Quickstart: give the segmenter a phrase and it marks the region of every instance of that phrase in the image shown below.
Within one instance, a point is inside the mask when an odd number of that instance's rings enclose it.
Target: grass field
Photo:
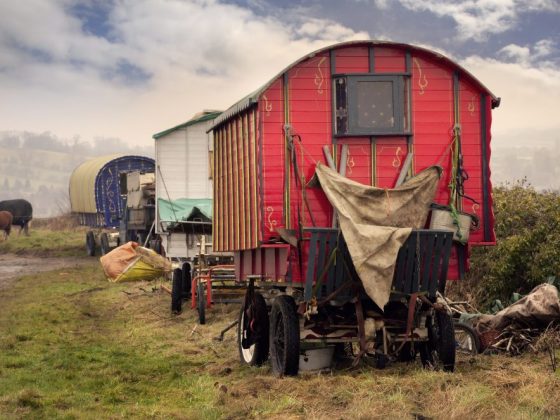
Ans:
[[[62,257],[85,256],[85,236],[86,228],[70,228],[58,229],[56,225],[37,228],[34,225],[29,231],[29,235],[19,234],[19,227],[13,227],[12,232],[7,240],[3,240],[3,231],[0,235],[0,253],[11,253],[22,255],[49,257]]]
[[[269,367],[250,368],[239,365],[234,332],[227,333],[223,343],[212,339],[237,316],[238,307],[216,306],[207,315],[207,325],[197,325],[196,313],[188,309],[177,317],[169,314],[169,296],[159,288],[159,283],[113,284],[106,282],[96,258],[90,263],[80,268],[65,269],[20,278],[11,287],[0,289],[0,418],[212,418],[520,418],[558,418],[560,414],[560,374],[552,372],[545,354],[527,354],[521,357],[488,356],[460,359],[454,374],[423,370],[418,361],[412,364],[395,364],[384,370],[361,366],[353,370],[341,369],[326,373],[306,373],[294,378],[278,379],[272,376]]]

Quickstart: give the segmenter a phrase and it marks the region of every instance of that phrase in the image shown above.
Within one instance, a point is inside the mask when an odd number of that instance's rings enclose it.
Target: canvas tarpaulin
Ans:
[[[428,168],[395,189],[386,189],[367,186],[348,179],[327,167],[319,163],[316,168],[317,177],[329,201],[337,211],[341,230],[346,242],[354,265],[368,295],[381,309],[389,300],[397,253],[410,234],[413,228],[423,228],[426,222],[430,206],[434,198],[441,171],[439,167]]]
[[[186,198],[173,200],[169,200],[158,198],[158,209],[159,219],[164,222],[177,222],[198,220],[208,222],[212,220],[212,199],[190,199]]]
[[[558,289],[553,285],[544,283],[534,288],[530,293],[513,304],[493,315],[482,315],[476,320],[473,323],[479,333],[483,333],[487,331],[494,330],[500,331],[511,324],[518,324],[524,327],[539,328],[545,329],[550,322],[560,320],[560,303]]]
[[[116,282],[130,281],[151,280],[162,276],[167,272],[171,271],[171,265],[168,260],[152,250],[140,246],[135,242],[129,242],[116,248],[100,258],[100,262],[109,281]]]

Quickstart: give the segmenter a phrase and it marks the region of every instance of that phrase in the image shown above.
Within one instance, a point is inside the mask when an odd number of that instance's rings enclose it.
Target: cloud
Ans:
[[[429,12],[439,17],[452,19],[455,24],[459,40],[466,40],[485,41],[488,35],[503,33],[512,29],[518,24],[520,15],[529,12],[541,12],[560,13],[560,3],[556,0],[535,0],[531,1],[521,0],[459,0],[451,2],[447,0],[373,0],[378,7],[387,8],[389,1],[400,4],[409,10]]]
[[[527,60],[529,47],[507,46],[506,51],[519,60],[512,62],[507,62],[475,56],[468,57],[460,63],[470,71],[495,94],[502,98],[501,106],[493,112],[492,130],[494,135],[493,140],[495,146],[527,146],[550,145],[560,141],[560,123],[557,117],[557,111],[560,88],[560,72],[557,68],[545,66],[529,66]]]
[[[184,121],[203,108],[225,108],[261,85],[289,63],[318,48],[345,40],[370,38],[366,32],[358,32],[329,20],[309,18],[302,15],[291,15],[289,20],[238,6],[210,0],[152,2],[148,0],[122,0],[109,3],[101,13],[96,13],[94,1],[56,0],[51,2],[28,0],[24,2],[7,2],[0,17],[0,86],[3,92],[0,107],[0,126],[13,130],[51,131],[68,138],[78,134],[87,139],[98,137],[119,137],[131,143],[151,144],[151,134]]]

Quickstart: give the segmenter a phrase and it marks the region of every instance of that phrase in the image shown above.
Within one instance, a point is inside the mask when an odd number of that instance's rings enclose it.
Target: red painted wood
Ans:
[[[335,50],[336,74],[346,73],[365,73],[369,72],[369,49],[366,47],[348,47]]]
[[[376,73],[402,73],[406,71],[405,55],[405,51],[391,48],[376,47],[374,50],[374,68]]]
[[[249,168],[250,175],[256,178],[256,199],[246,203],[239,199],[236,203],[248,206],[253,220],[251,204],[257,202],[258,225],[251,224],[261,246],[278,238],[277,227],[311,226],[311,215],[304,201],[301,188],[294,175],[292,156],[285,149],[284,125],[289,124],[293,133],[299,136],[295,146],[295,157],[299,171],[307,181],[312,177],[316,162],[324,162],[322,146],[332,144],[332,100],[330,67],[331,59],[329,52],[323,52],[304,60],[287,71],[287,98],[284,97],[283,75],[279,77],[260,95],[256,114],[255,137],[258,154],[258,176]],[[414,153],[413,168],[414,174],[437,163],[443,167],[443,175],[437,189],[435,201],[442,204],[448,204],[454,119],[453,108],[453,73],[460,72],[460,116],[464,165],[470,178],[465,183],[465,192],[481,204],[483,199],[482,160],[482,147],[490,158],[491,97],[487,102],[487,109],[480,110],[480,95],[483,89],[458,68],[427,52],[410,50],[410,131]],[[369,135],[337,139],[336,156],[340,157],[341,145],[348,144],[350,152],[347,162],[347,177],[367,185],[374,181],[378,187],[393,188],[408,152],[407,139],[403,136],[375,136],[373,148]],[[227,204],[215,206],[229,218],[229,229],[220,228],[225,246],[249,247],[257,242],[238,237],[234,225],[241,222],[242,214],[228,211],[237,198],[232,195],[233,181],[238,180],[243,183],[242,191],[253,190],[242,174],[232,171],[236,158],[246,169],[248,156],[244,145],[236,144],[237,149],[231,149],[232,134],[229,128],[223,131],[224,146],[219,162],[226,165],[221,182],[216,184],[229,190],[225,193],[218,193],[216,198],[225,200]],[[370,49],[368,44],[334,48],[335,74],[369,73]],[[406,48],[398,46],[373,46],[375,73],[401,73],[406,71]],[[317,226],[331,226],[332,210],[321,188],[307,188],[307,200]],[[263,251],[243,264],[243,271],[264,272],[273,264],[276,277],[278,269],[278,257]],[[287,257],[289,277],[294,281],[302,281],[297,252],[292,249]],[[481,113],[487,115],[487,145],[481,145]],[[468,200],[463,200],[463,210],[482,216],[482,206],[478,207]],[[471,233],[470,244],[485,244],[482,230]],[[450,269],[450,278],[457,277],[457,260],[453,256]],[[489,220],[485,220],[492,233],[491,242],[495,241],[492,214]],[[289,191],[284,191],[285,178],[289,179]],[[231,152],[238,150],[237,159]],[[245,235],[251,232],[245,227]],[[490,181],[486,187],[491,191]]]

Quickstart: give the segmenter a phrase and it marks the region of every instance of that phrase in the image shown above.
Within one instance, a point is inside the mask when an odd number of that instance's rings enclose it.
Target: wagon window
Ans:
[[[375,75],[355,76],[350,75],[342,77],[335,78],[337,134],[344,135],[356,135],[395,134],[404,133],[404,108],[403,79],[399,76]]]

